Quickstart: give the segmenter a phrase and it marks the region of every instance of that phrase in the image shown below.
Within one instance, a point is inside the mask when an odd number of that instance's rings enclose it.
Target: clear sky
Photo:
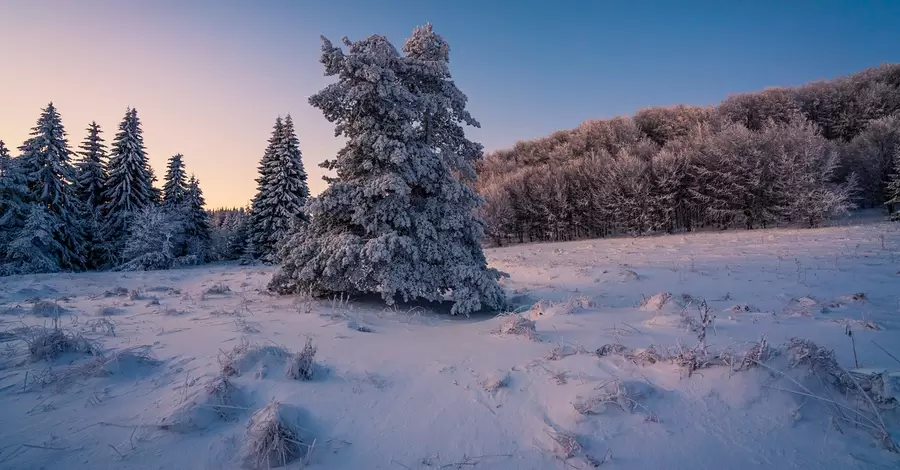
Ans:
[[[470,109],[484,127],[470,134],[491,150],[574,126],[585,120],[632,113],[645,106],[679,104],[715,105],[729,94],[834,77],[886,62],[900,62],[900,0],[745,1],[481,0],[400,1],[396,0],[0,0],[0,138],[12,147],[21,145],[43,106],[52,100],[61,111],[73,148],[82,140],[87,123],[96,119],[110,141],[128,106],[136,107],[143,122],[150,161],[161,179],[168,156],[183,152],[189,172],[198,174],[210,207],[245,205],[255,193],[256,168],[277,115],[293,114],[313,193],[324,188],[318,163],[333,156],[340,144],[319,111],[307,105],[307,98],[328,83],[318,62],[321,33],[338,43],[342,36],[358,39],[374,33],[386,35],[399,49],[414,26],[430,21],[451,45],[451,68],[458,85],[470,97]]]

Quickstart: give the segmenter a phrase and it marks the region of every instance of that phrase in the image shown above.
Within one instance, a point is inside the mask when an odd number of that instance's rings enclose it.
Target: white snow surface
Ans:
[[[632,348],[692,346],[698,337],[680,322],[682,310],[695,317],[699,300],[706,299],[716,317],[706,339],[710,349],[744,351],[764,335],[774,347],[795,336],[835,350],[838,361],[847,368],[896,372],[900,365],[878,346],[900,358],[900,224],[871,223],[811,230],[756,230],[504,247],[486,251],[491,265],[512,275],[502,282],[520,313],[535,323],[537,340],[493,333],[505,319],[493,313],[451,318],[448,307],[429,304],[388,307],[376,299],[312,300],[297,296],[277,297],[264,292],[273,268],[219,264],[172,271],[33,275],[0,278],[0,469],[242,469],[249,417],[273,401],[296,409],[305,451],[284,468],[361,469],[553,469],[601,467],[627,469],[896,468],[900,459],[854,425],[832,423],[832,413],[818,401],[786,390],[799,390],[766,369],[732,372],[723,365],[691,373],[667,361],[642,366],[621,356],[593,354],[602,345],[617,342]],[[106,363],[100,368],[90,366],[98,358],[69,352],[50,362],[30,360],[17,332],[25,325],[51,325],[46,302],[32,312],[36,301],[59,302],[59,326],[93,341]],[[573,406],[608,390],[617,378],[640,405],[630,411],[610,405],[584,416]],[[317,349],[312,379],[304,382],[284,376],[290,353],[300,352],[309,336]],[[232,353],[239,375],[229,377],[227,409],[210,390],[220,372],[219,357]],[[880,411],[895,440],[900,439],[897,409]],[[570,452],[555,442],[552,436],[573,436],[581,448]],[[839,390],[819,391],[838,401]],[[857,357],[845,329],[852,328]],[[189,418],[191,426],[165,426]]]

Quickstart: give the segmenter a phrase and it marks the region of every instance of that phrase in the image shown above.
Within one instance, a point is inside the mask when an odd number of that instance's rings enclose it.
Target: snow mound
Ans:
[[[41,300],[35,303],[31,308],[30,313],[35,316],[42,317],[53,317],[62,315],[68,313],[67,309],[55,302]]]
[[[646,311],[657,311],[662,310],[665,305],[672,299],[672,294],[668,292],[661,292],[650,297],[644,298],[641,303],[640,308]]]
[[[528,311],[528,315],[532,320],[536,320],[542,317],[547,317],[573,314],[583,310],[593,308],[595,304],[592,299],[586,296],[577,296],[561,302],[552,302],[541,300],[534,304]]]
[[[311,452],[315,441],[308,433],[301,410],[297,407],[272,401],[265,407],[255,413],[251,418],[247,429],[245,442],[241,450],[242,457],[245,467],[253,469],[267,469],[280,467],[306,456]]]
[[[210,380],[199,390],[194,392],[181,402],[173,407],[168,413],[159,420],[159,426],[163,429],[179,433],[188,433],[206,430],[218,423],[235,420],[243,411],[248,401],[244,394],[225,375],[218,375]]]
[[[280,346],[259,346],[253,345],[246,341],[242,341],[229,352],[221,351],[218,358],[222,375],[226,377],[243,376],[252,372],[255,378],[262,379],[266,377],[271,369],[285,370],[292,353]]]
[[[504,335],[509,335],[524,336],[529,339],[536,340],[538,339],[535,322],[519,314],[509,314],[501,315],[501,323],[494,331],[495,334]]]

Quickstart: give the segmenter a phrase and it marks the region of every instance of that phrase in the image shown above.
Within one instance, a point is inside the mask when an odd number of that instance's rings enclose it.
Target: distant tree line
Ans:
[[[678,106],[641,109],[632,117],[587,121],[575,129],[556,132],[544,138],[517,143],[513,148],[489,153],[479,165],[478,191],[486,201],[481,210],[493,243],[564,240],[621,234],[640,235],[694,230],[707,227],[748,229],[784,224],[817,227],[830,217],[857,207],[899,207],[895,178],[900,141],[900,64],[888,64],[832,81],[822,81],[795,88],[770,88],[758,93],[732,95],[716,107]]]
[[[0,275],[97,269],[156,269],[204,262],[207,258],[210,239],[210,230],[199,181],[193,176],[187,177],[181,154],[170,158],[162,190],[154,186],[157,179],[147,160],[140,121],[136,109],[128,109],[109,149],[102,138],[100,126],[92,122],[77,153],[70,148],[60,114],[51,102],[42,112],[28,139],[18,148],[20,155],[13,157],[4,143],[0,140]]]

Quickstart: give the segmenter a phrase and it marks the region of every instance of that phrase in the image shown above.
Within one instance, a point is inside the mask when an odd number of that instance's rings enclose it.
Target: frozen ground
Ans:
[[[272,269],[223,265],[164,272],[0,277],[0,469],[228,469],[267,462],[246,461],[247,454],[264,455],[275,434],[293,459],[287,468],[360,469],[552,469],[601,467],[627,469],[896,468],[900,459],[884,447],[900,439],[895,376],[872,374],[900,370],[900,352],[900,224],[869,224],[816,230],[735,231],[655,238],[603,240],[490,249],[490,263],[512,275],[504,282],[524,318],[533,318],[536,332],[522,319],[517,334],[494,334],[511,326],[511,317],[452,318],[425,305],[389,308],[370,299],[316,301],[295,297],[272,297],[263,291]],[[801,344],[789,351],[781,346],[795,336],[834,350],[840,367]],[[714,319],[706,326],[706,352],[696,346],[703,331],[699,306],[704,298]],[[315,365],[308,369],[298,355],[309,337],[316,348]],[[273,435],[265,425],[280,416],[283,427]],[[32,359],[50,355],[60,343],[70,348],[53,359]],[[746,355],[763,337],[771,347]],[[45,333],[59,333],[40,344]]]

